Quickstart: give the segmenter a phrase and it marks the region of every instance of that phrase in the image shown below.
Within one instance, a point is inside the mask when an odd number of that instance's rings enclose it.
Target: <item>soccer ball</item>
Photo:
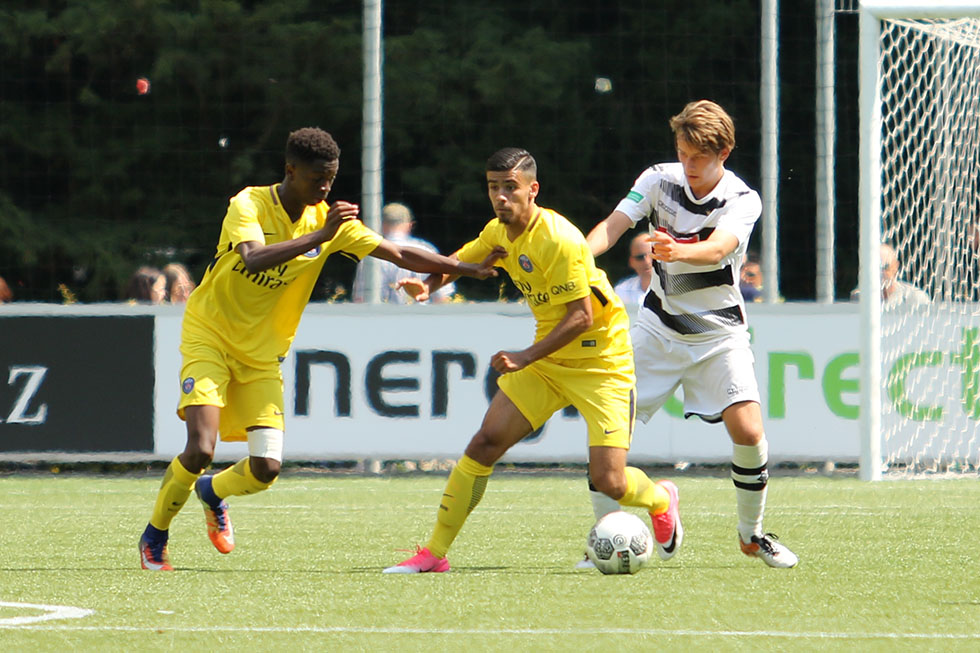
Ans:
[[[636,574],[649,559],[653,550],[653,539],[647,525],[636,515],[623,511],[615,511],[600,518],[591,530],[586,543],[586,554],[600,572],[604,574]]]

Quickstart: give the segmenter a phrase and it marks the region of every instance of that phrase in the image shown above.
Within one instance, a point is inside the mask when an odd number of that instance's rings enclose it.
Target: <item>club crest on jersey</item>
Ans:
[[[518,260],[520,266],[524,271],[529,273],[533,271],[533,266],[529,258],[525,255],[521,254]]]
[[[303,256],[310,258],[314,258],[320,254],[322,250],[322,245],[317,245],[316,247],[304,253]]]
[[[184,394],[190,394],[193,389],[195,385],[195,380],[191,377],[186,377],[182,382],[181,386]]]

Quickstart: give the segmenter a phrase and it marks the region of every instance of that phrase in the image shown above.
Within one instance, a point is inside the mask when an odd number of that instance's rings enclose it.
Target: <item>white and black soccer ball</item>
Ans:
[[[636,574],[649,559],[653,551],[654,541],[649,529],[642,519],[631,513],[623,511],[614,511],[600,518],[591,530],[586,543],[586,554],[600,572],[604,574]]]

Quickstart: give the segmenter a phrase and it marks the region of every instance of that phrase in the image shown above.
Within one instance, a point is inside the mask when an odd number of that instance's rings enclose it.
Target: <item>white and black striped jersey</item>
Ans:
[[[752,230],[761,213],[761,201],[759,195],[728,169],[715,188],[703,198],[695,200],[679,162],[651,166],[638,177],[628,195],[615,208],[636,223],[649,216],[651,230],[663,230],[679,242],[697,242],[707,239],[716,228],[732,234],[738,239],[739,246],[716,265],[693,265],[681,262],[653,262],[655,273],[637,318],[639,325],[674,339],[695,343],[707,342],[747,332],[744,301],[739,290],[740,269]]]

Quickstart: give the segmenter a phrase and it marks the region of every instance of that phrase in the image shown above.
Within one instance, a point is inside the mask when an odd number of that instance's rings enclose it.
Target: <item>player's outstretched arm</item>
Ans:
[[[378,247],[370,253],[371,256],[392,262],[402,268],[417,272],[447,275],[441,284],[447,283],[453,276],[469,276],[481,279],[498,276],[493,264],[507,254],[503,248],[496,248],[479,264],[468,263],[460,261],[454,257],[447,257],[418,248],[400,246],[387,240],[382,240]]]
[[[593,256],[598,256],[608,250],[633,224],[632,220],[625,214],[619,211],[613,211],[609,216],[599,223],[591,230],[586,239]]]
[[[396,282],[396,289],[401,289],[418,302],[427,301],[433,293],[443,286],[457,279],[459,275],[454,275],[435,273],[423,280],[416,277],[405,278]],[[492,267],[496,261],[507,256],[507,251],[498,245],[485,258],[478,266],[482,267]],[[447,257],[453,261],[459,261],[455,253]],[[496,276],[495,270],[492,276]]]

